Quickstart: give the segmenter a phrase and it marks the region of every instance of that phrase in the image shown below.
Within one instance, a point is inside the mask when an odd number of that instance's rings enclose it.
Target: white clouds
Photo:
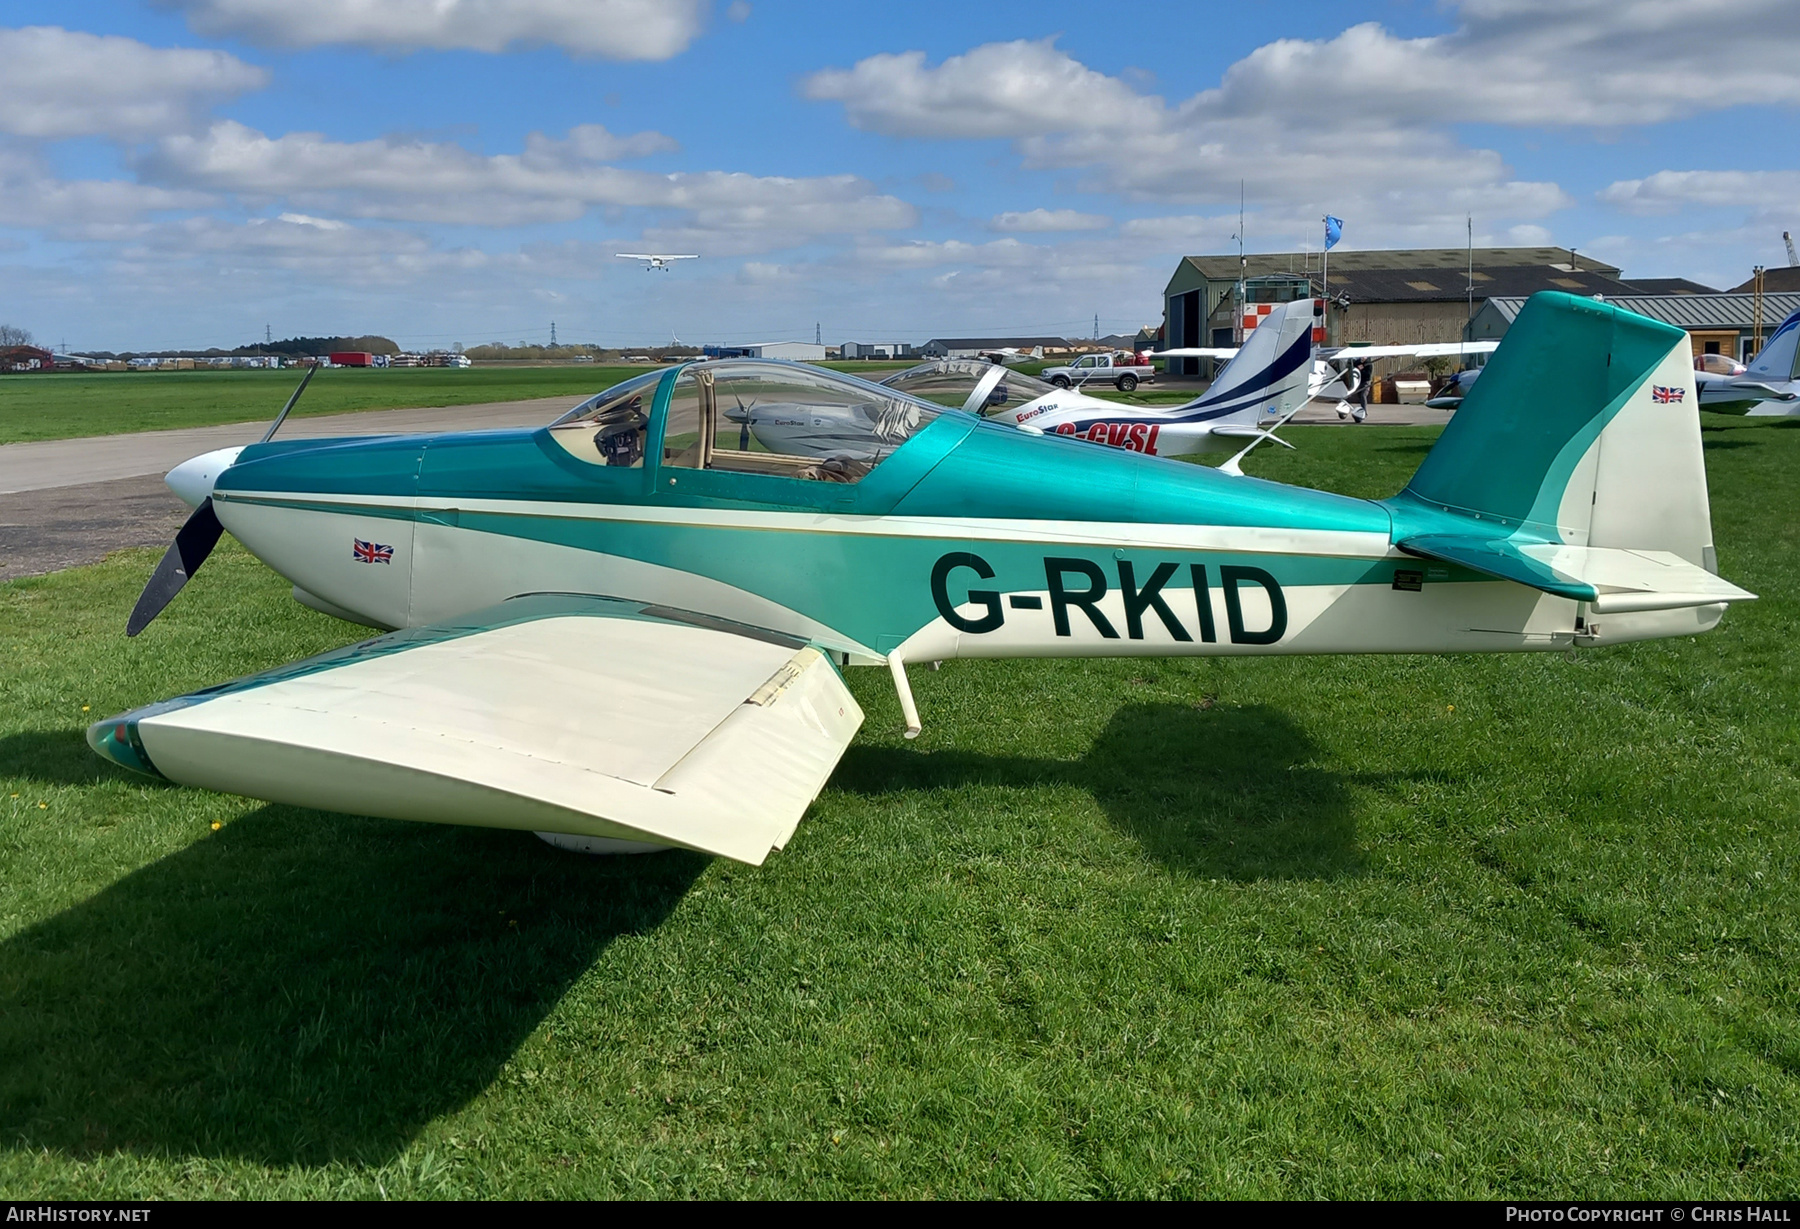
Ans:
[[[1786,210],[1800,215],[1800,171],[1786,170],[1745,171],[1663,171],[1643,178],[1614,182],[1598,194],[1599,199],[1628,213],[1640,215],[1671,214],[1693,206],[1720,207],[1768,212]]]
[[[1561,127],[1641,125],[1734,105],[1800,102],[1800,76],[1792,69],[1800,50],[1800,8],[1785,0],[1466,0],[1457,5],[1463,24],[1450,34],[1414,39],[1397,38],[1375,23],[1360,24],[1327,41],[1280,40],[1264,45],[1232,66],[1217,89],[1191,99],[1193,109],[1221,115],[1312,114],[1327,120],[1338,109],[1351,121],[1372,117],[1398,123],[1474,122]],[[1709,38],[1694,36],[1699,29],[1732,30],[1726,50]],[[1355,108],[1342,108],[1347,94],[1355,99]]]
[[[804,79],[806,96],[842,103],[849,124],[896,137],[1010,138],[1028,169],[1082,171],[1082,189],[1144,200],[1222,204],[1235,199],[1240,180],[1253,200],[1292,202],[1303,219],[1324,208],[1365,219],[1355,242],[1416,240],[1455,228],[1465,212],[1540,232],[1539,221],[1574,202],[1557,184],[1520,179],[1494,151],[1467,147],[1448,126],[1457,122],[1547,127],[1640,125],[1738,104],[1800,103],[1800,6],[1789,0],[1465,0],[1451,5],[1459,25],[1448,34],[1404,39],[1373,23],[1358,24],[1329,39],[1270,41],[1228,67],[1217,86],[1172,104],[1086,66],[1050,41],[989,43],[932,65],[920,51],[878,55]],[[1606,199],[1641,212],[1666,206],[1679,191],[1647,182],[1634,189],[1615,185]],[[1692,36],[1697,21],[1741,32],[1727,55],[1712,41]]]
[[[807,98],[841,102],[851,125],[893,136],[978,138],[1019,137],[1059,132],[1125,128],[1134,122],[1155,122],[1161,101],[1141,96],[1122,82],[1086,67],[1047,41],[1020,41],[982,45],[930,68],[922,51],[871,56],[847,70],[826,69],[804,79],[801,89]]]
[[[302,5],[289,0],[158,0],[162,6],[182,11],[195,31],[208,35],[241,37],[265,47],[304,48],[338,43],[392,51],[461,49],[497,53],[516,45],[554,45],[578,55],[618,60],[665,60],[683,52],[702,30],[708,4],[703,0],[312,0]]]
[[[224,52],[187,49],[158,49],[125,37],[101,36],[53,27],[0,29],[0,64],[5,65],[0,94],[0,132],[35,138],[59,138],[91,134],[126,139],[174,131],[186,126],[204,104],[260,88],[267,82],[267,73]]]
[[[252,202],[287,200],[318,211],[367,218],[499,226],[574,220],[599,207],[685,211],[687,227],[706,233],[732,233],[736,249],[755,251],[813,236],[907,227],[918,221],[915,208],[852,174],[791,179],[712,171],[659,174],[619,168],[595,161],[594,154],[667,149],[670,139],[651,132],[619,138],[594,125],[577,128],[563,141],[533,134],[522,154],[478,155],[453,144],[392,140],[341,143],[316,133],[290,133],[276,139],[233,121],[220,121],[202,134],[167,137],[137,164],[145,180],[168,187],[232,193]]]
[[[1519,182],[1496,153],[1466,148],[1435,127],[1373,112],[1341,105],[1295,107],[1283,99],[1256,112],[1231,100],[1261,94],[1272,72],[1310,44],[1278,43],[1232,67],[1223,86],[1173,107],[1081,64],[1051,43],[1016,41],[984,45],[932,67],[920,52],[869,57],[850,69],[817,73],[802,85],[809,97],[841,101],[851,124],[893,135],[952,137],[1011,137],[1027,168],[1084,171],[1083,190],[1145,200],[1221,204],[1236,198],[1241,181],[1253,199],[1296,202],[1303,217],[1326,206],[1426,232],[1468,210],[1534,220],[1566,206],[1570,200],[1555,184]],[[1024,221],[1003,228],[1026,229]],[[1340,72],[1330,77],[1342,89]]]
[[[1110,226],[1112,220],[1106,216],[1080,212],[1069,209],[1051,210],[1040,207],[1024,212],[1011,211],[1001,213],[990,220],[989,229],[1001,232],[1024,233],[1046,233],[1103,230]]]
[[[39,156],[0,145],[0,227],[51,228],[61,231],[80,226],[114,226],[133,223],[153,213],[206,208],[218,202],[209,194],[186,190],[170,190],[125,180],[66,180],[58,178]]]

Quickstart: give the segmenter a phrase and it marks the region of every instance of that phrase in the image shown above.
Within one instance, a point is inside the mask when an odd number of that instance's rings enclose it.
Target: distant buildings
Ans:
[[[1327,344],[1455,342],[1491,298],[1525,298],[1543,289],[1611,299],[1640,294],[1675,297],[1711,294],[1710,288],[1682,279],[1625,280],[1619,268],[1559,247],[1405,249],[1331,252],[1328,285],[1320,252],[1258,254],[1189,256],[1181,261],[1164,290],[1166,348],[1236,346],[1271,304],[1312,296],[1328,297]],[[1169,360],[1172,374],[1199,374],[1202,359]]]
[[[1670,295],[1606,295],[1605,300],[1611,305],[1679,327],[1688,332],[1694,355],[1721,354],[1747,362],[1758,348],[1758,334],[1763,342],[1787,316],[1800,309],[1800,289],[1763,294],[1761,322],[1756,319],[1755,296],[1750,293],[1681,293]],[[1483,305],[1469,325],[1470,340],[1500,340],[1524,305],[1525,297],[1493,297]]]
[[[824,360],[827,356],[827,349],[824,345],[799,341],[777,341],[736,345],[710,345],[703,347],[702,353],[708,358],[725,358],[744,357],[814,361]]]
[[[919,350],[910,342],[845,342],[839,347],[841,357],[846,360],[899,359],[910,359],[919,357]]]
[[[918,355],[928,358],[978,358],[985,355],[1010,352],[1027,353],[1040,350],[1044,355],[1067,352],[1072,344],[1063,337],[1036,336],[1032,337],[978,337],[934,338],[919,347]]]

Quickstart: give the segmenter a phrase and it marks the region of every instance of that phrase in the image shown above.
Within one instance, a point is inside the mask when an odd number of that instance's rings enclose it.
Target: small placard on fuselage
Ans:
[[[1406,569],[1395,569],[1392,584],[1393,590],[1417,592],[1422,591],[1424,579],[1424,572],[1420,570]]]

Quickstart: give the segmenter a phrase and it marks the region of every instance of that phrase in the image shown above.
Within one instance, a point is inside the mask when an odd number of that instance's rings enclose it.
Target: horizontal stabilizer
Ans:
[[[1405,538],[1396,545],[1404,552],[1461,566],[1571,600],[1589,603],[1596,614],[1676,609],[1755,599],[1754,595],[1670,552],[1528,543],[1466,535],[1431,534]]]

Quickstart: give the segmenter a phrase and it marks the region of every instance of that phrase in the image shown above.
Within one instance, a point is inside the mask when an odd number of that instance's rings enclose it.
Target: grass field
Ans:
[[[273,419],[301,378],[300,371],[243,371],[144,372],[0,376],[0,444]],[[419,406],[448,406],[590,394],[648,369],[643,367],[572,366],[448,369],[322,370],[309,386],[293,415],[304,416]]]
[[[132,642],[119,629],[155,551],[0,587],[0,1192],[7,1196],[1382,1196],[1735,1198],[1800,1196],[1800,745],[1796,741],[1800,425],[1707,419],[1721,570],[1762,596],[1705,637],[1564,656],[964,663],[914,675],[926,731],[910,745],[883,673],[850,673],[869,722],[787,849],[758,870],[679,853],[609,860],[571,858],[522,835],[346,818],[145,783],[99,762],[81,742],[88,719],[354,639],[357,631],[296,606],[282,582],[230,543],[151,630]],[[1263,474],[1372,495],[1401,486],[1434,430],[1293,428],[1300,452],[1253,458]]]
[[[300,380],[299,371],[220,371],[97,373],[0,377],[0,444],[273,419]],[[478,367],[469,369],[326,369],[317,376],[294,411],[296,417],[399,408],[463,405],[591,394],[651,369],[641,366]],[[1090,392],[1125,404],[1160,405],[1187,401],[1193,393],[1145,391],[1125,396],[1107,386]],[[912,363],[835,362],[820,364],[877,382]]]

